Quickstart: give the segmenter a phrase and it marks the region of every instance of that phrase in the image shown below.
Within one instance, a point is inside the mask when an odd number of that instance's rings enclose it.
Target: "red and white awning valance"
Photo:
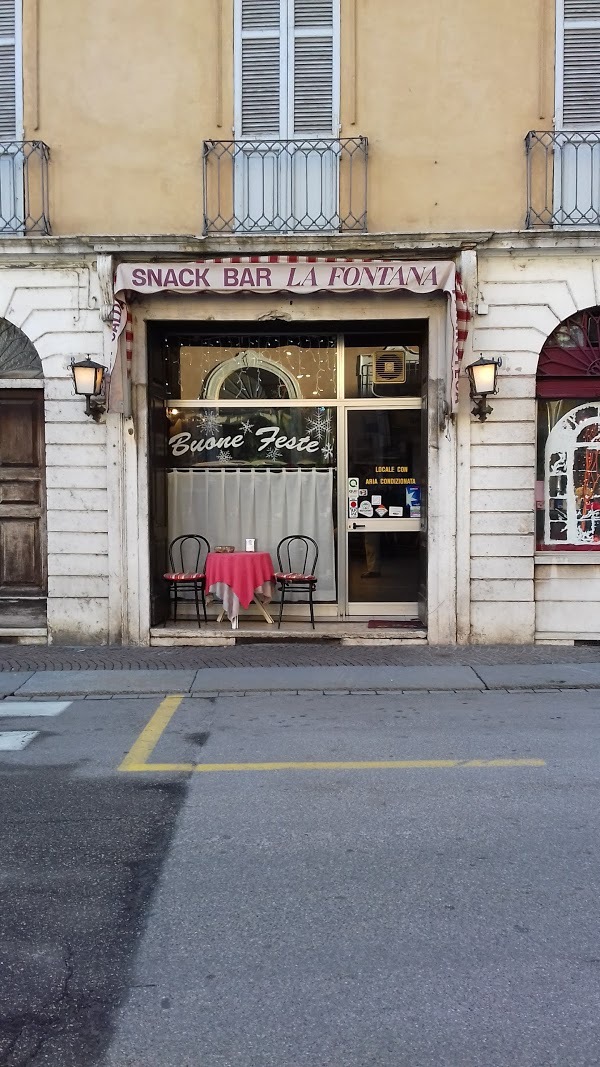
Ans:
[[[130,414],[129,387],[133,338],[129,308],[131,294],[149,295],[170,292],[182,295],[204,293],[226,294],[231,293],[272,294],[278,292],[310,295],[320,292],[346,293],[369,292],[381,294],[405,292],[424,295],[440,291],[448,296],[454,343],[450,392],[452,409],[456,407],[458,392],[458,375],[466,339],[469,316],[467,299],[455,263],[451,261],[346,260],[331,258],[271,255],[238,257],[169,263],[121,263],[116,270],[110,401],[110,409]]]

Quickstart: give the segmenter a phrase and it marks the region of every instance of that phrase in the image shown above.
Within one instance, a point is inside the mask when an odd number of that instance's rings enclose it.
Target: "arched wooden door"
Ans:
[[[44,410],[44,393],[39,381],[42,377],[41,362],[33,346],[23,333],[9,323],[0,319],[0,631],[45,627],[46,620],[47,573]]]

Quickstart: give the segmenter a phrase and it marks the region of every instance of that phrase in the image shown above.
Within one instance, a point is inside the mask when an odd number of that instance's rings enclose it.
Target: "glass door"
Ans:
[[[421,511],[424,486],[425,466],[422,447],[422,415],[420,401],[415,401],[415,406],[398,408],[349,408],[346,413],[347,497],[346,514],[347,536],[347,615],[355,616],[418,618],[420,600],[425,597],[421,540]]]

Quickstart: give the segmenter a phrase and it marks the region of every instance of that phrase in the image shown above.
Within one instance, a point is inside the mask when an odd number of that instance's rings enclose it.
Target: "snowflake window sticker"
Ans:
[[[321,447],[321,451],[322,459],[326,464],[332,462],[334,453],[334,445],[332,439],[332,428],[333,424],[332,411],[324,407],[320,407],[315,410],[315,414],[307,420],[308,433],[318,441]]]
[[[219,433],[221,429],[221,422],[217,410],[207,410],[198,415],[197,418],[202,432],[207,435],[215,435]]]
[[[331,412],[324,408],[317,408],[315,414],[312,418],[308,418],[307,423],[309,433],[322,443],[325,438],[330,438],[332,419]]]
[[[548,435],[545,452],[545,544],[582,545],[600,544],[600,404],[588,402],[575,408],[557,422]]]
[[[267,459],[272,462],[278,463],[282,461],[281,451],[275,447],[271,447],[265,454]]]

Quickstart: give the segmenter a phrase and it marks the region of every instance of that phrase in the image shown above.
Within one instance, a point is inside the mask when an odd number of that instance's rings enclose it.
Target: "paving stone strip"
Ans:
[[[129,647],[8,645],[0,643],[0,676],[6,672],[31,672],[49,670],[193,670],[224,667],[277,667],[362,666],[485,666],[521,664],[554,664],[600,663],[600,645],[555,646],[545,645],[432,646],[422,643],[418,645],[345,646],[329,642],[265,643],[225,647]]]
[[[367,694],[397,692],[458,692],[492,690],[506,690],[517,693],[522,690],[584,689],[590,691],[600,690],[600,663],[517,664],[508,663],[494,666],[446,665],[424,666],[370,666],[294,667],[224,667],[195,670],[111,670],[12,672],[0,672],[0,699],[26,701],[41,697],[58,699],[95,699],[102,697],[136,698],[181,693],[200,698],[218,695],[272,693],[284,692],[305,695]]]

